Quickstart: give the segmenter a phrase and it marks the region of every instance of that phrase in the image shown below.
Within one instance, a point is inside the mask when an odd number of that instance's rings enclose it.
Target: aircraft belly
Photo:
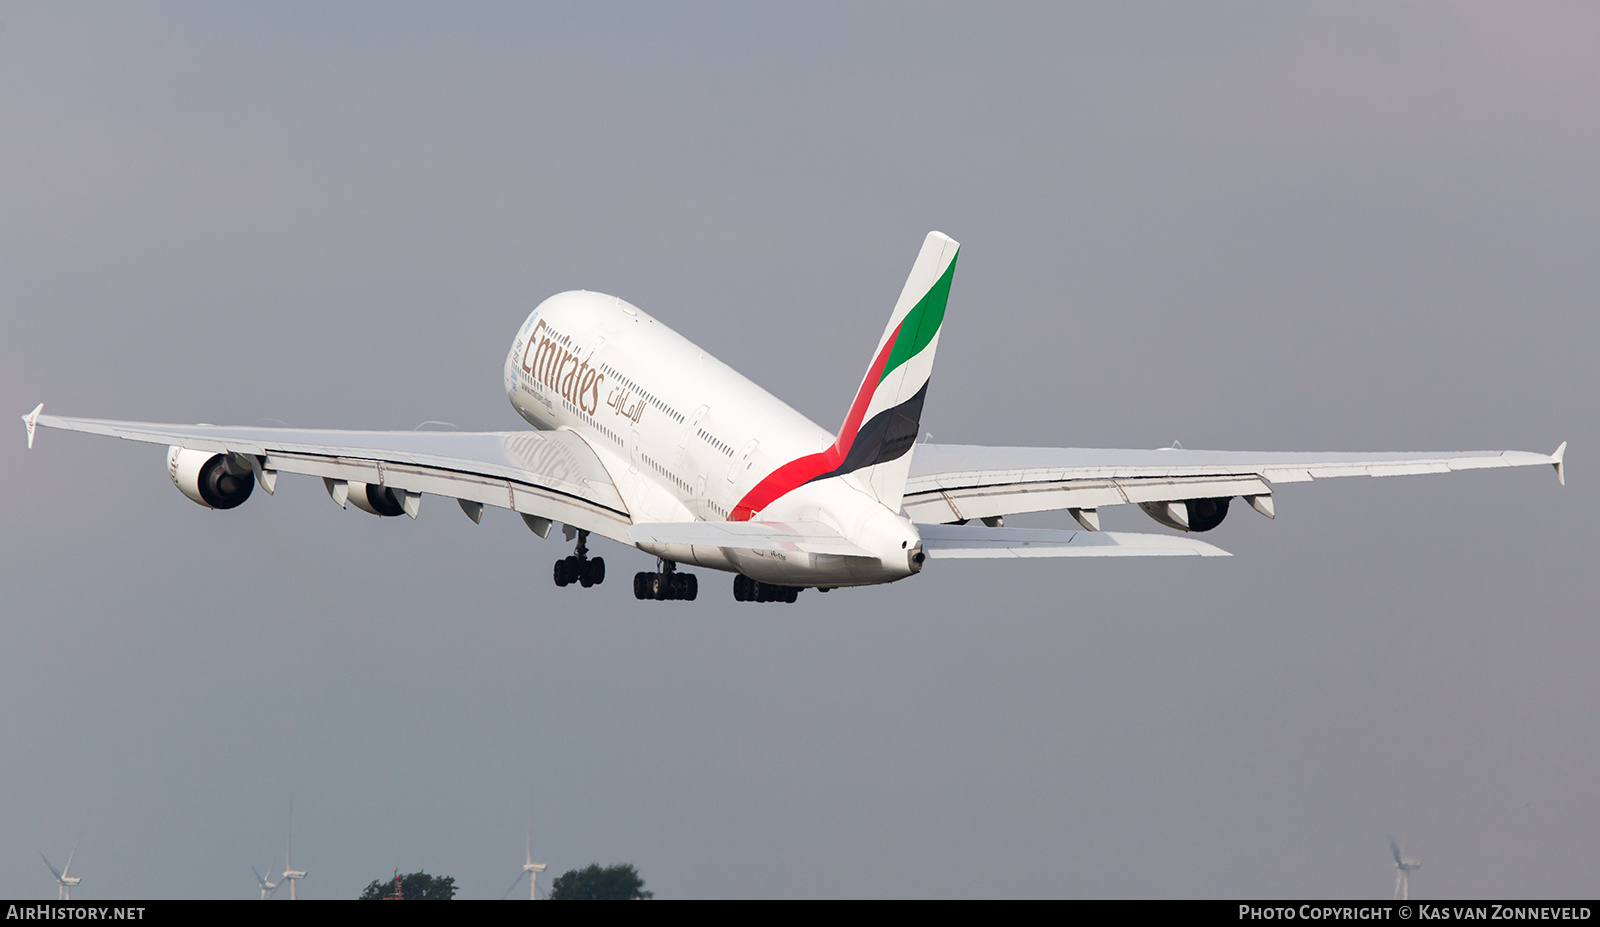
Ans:
[[[643,543],[636,545],[643,551],[682,565],[690,565],[731,572],[738,572],[738,566],[726,553],[722,548],[700,545],[672,544],[654,544]]]
[[[644,542],[637,545],[641,550],[681,565],[742,573],[761,582],[808,587],[815,586],[831,587],[875,584],[893,581],[905,577],[905,571],[887,570],[877,558],[817,554],[801,551],[777,551],[704,545],[670,544]]]
[[[890,571],[876,558],[842,556],[794,551],[774,551],[743,549],[725,549],[739,571],[758,581],[777,584],[805,586],[841,586],[875,584],[894,581],[905,576],[904,571]]]

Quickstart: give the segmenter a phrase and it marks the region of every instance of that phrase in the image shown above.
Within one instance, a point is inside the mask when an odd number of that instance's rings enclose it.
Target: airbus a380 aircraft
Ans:
[[[1391,454],[1283,453],[952,446],[915,443],[959,246],[940,232],[928,234],[841,428],[832,434],[644,312],[617,297],[582,291],[557,294],[536,307],[519,329],[504,365],[504,386],[513,408],[537,430],[476,433],[343,431],[157,424],[46,416],[40,406],[24,417],[30,448],[38,425],[169,445],[168,472],[183,495],[213,509],[243,504],[258,484],[271,495],[281,472],[321,476],[333,501],[379,516],[417,515],[423,494],[452,497],[475,523],[486,505],[513,509],[543,538],[558,521],[577,548],[553,569],[557,586],[599,584],[605,577],[604,559],[588,556],[587,537],[595,533],[659,557],[659,570],[635,574],[634,591],[638,599],[695,599],[698,579],[675,569],[682,563],[732,572],[735,599],[794,602],[799,590],[894,582],[920,572],[927,558],[1227,555],[1214,546],[1186,536],[1100,532],[1098,508],[1133,502],[1159,523],[1183,532],[1206,532],[1221,523],[1236,496],[1270,519],[1274,484],[1343,476],[1382,476],[1549,463],[1561,479],[1565,442],[1551,455],[1515,451]],[[1003,528],[1005,514],[1068,509],[1084,531]]]

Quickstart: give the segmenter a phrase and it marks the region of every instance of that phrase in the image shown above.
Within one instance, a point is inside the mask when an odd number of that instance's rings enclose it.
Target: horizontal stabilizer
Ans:
[[[992,528],[974,525],[918,525],[924,552],[931,558],[975,559],[1006,558],[1154,556],[1232,556],[1217,547],[1188,537],[1156,534],[1003,528]]]
[[[833,529],[818,522],[671,522],[634,524],[626,531],[634,543],[646,549],[671,545],[774,551],[794,551],[841,556],[872,557],[870,553],[850,542]]]

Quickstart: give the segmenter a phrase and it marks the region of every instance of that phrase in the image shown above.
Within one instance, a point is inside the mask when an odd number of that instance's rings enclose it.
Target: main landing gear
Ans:
[[[554,569],[554,583],[561,588],[575,582],[586,588],[603,583],[605,575],[605,564],[603,558],[597,557],[591,560],[587,556],[588,551],[586,543],[589,531],[579,530],[577,534],[577,546],[574,554],[555,562]]]
[[[676,565],[673,561],[661,560],[661,569],[657,572],[640,572],[635,575],[634,584],[635,599],[672,600],[692,601],[697,597],[698,586],[697,577],[693,574],[675,573]]]
[[[734,579],[733,588],[735,600],[743,602],[775,602],[794,603],[800,591],[800,587],[762,583],[739,573]]]

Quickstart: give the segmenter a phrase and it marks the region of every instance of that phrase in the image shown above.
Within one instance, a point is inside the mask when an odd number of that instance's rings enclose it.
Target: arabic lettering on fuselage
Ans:
[[[618,387],[607,397],[607,405],[613,408],[619,415],[636,423],[642,416],[645,403],[643,397],[635,400],[631,406],[627,403],[632,393],[625,387]]]

